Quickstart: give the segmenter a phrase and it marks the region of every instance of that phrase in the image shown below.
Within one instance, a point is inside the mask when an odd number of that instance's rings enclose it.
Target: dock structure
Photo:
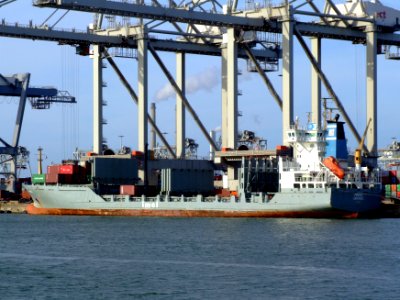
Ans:
[[[321,91],[323,86],[334,102],[358,143],[362,140],[359,133],[321,66],[323,55],[321,46],[324,39],[343,40],[358,44],[364,44],[366,49],[366,90],[367,120],[371,119],[371,124],[367,133],[365,150],[372,155],[377,155],[377,111],[378,107],[377,90],[377,56],[385,45],[389,59],[399,60],[387,49],[400,47],[399,21],[400,11],[384,6],[379,0],[371,1],[352,0],[337,4],[330,0],[320,1],[305,0],[285,1],[265,1],[261,3],[246,1],[245,9],[239,9],[239,1],[228,1],[225,6],[214,0],[179,3],[173,1],[163,2],[154,0],[150,3],[129,1],[83,0],[36,0],[34,6],[94,13],[98,20],[84,32],[73,30],[59,30],[31,24],[25,27],[7,24],[4,19],[0,24],[0,36],[59,42],[74,45],[80,49],[92,47],[94,81],[93,90],[93,151],[101,154],[103,141],[102,120],[102,59],[112,60],[106,52],[111,48],[137,49],[138,73],[138,89],[136,93],[114,64],[113,68],[138,106],[138,150],[144,152],[148,144],[148,127],[152,128],[152,144],[154,148],[155,133],[164,144],[171,158],[183,158],[186,133],[186,113],[190,113],[213,150],[217,151],[223,148],[238,149],[238,58],[248,59],[262,79],[271,95],[282,111],[282,127],[284,133],[294,125],[294,67],[295,57],[293,49],[296,40],[311,63],[311,92],[312,122],[321,128]],[[209,134],[210,129],[200,119],[191,105],[185,90],[185,57],[189,54],[221,56],[222,84],[221,145],[217,145]],[[148,110],[148,81],[149,75],[148,60],[153,57],[177,94],[175,119],[176,127],[175,149],[170,146]],[[276,71],[280,59],[282,67],[282,95],[278,94],[268,77],[268,71]],[[161,51],[176,52],[176,75],[171,74],[158,54]],[[138,18],[136,23],[119,24],[110,21],[108,27],[103,26],[103,16],[108,16],[110,20],[117,17]],[[278,40],[269,40],[264,37],[266,33],[278,36]],[[288,145],[287,137],[282,135],[282,145]],[[306,41],[307,37],[311,40],[311,48]]]

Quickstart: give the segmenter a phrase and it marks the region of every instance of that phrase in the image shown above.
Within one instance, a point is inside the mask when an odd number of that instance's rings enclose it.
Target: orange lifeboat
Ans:
[[[343,179],[345,175],[345,173],[343,169],[341,168],[339,162],[332,156],[328,156],[330,157],[325,158],[322,163],[333,173],[340,179]]]

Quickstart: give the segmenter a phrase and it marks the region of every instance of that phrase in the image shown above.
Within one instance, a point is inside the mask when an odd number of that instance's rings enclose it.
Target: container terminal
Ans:
[[[67,161],[57,166],[50,166],[45,178],[41,172],[33,176],[35,183],[26,186],[33,196],[36,208],[40,208],[41,197],[52,208],[63,209],[62,204],[51,202],[54,198],[45,196],[43,191],[60,191],[68,186],[85,186],[80,192],[88,194],[87,199],[111,202],[128,202],[143,202],[141,207],[146,209],[161,204],[161,197],[180,197],[183,203],[196,193],[199,197],[192,206],[203,205],[202,197],[213,197],[219,199],[208,187],[215,187],[213,181],[216,164],[223,175],[222,192],[226,201],[239,202],[239,211],[248,211],[247,203],[268,204],[285,192],[297,193],[304,190],[312,198],[322,190],[329,195],[330,208],[355,214],[375,208],[376,190],[382,191],[382,177],[378,164],[377,133],[377,54],[384,54],[388,60],[400,60],[399,11],[384,5],[381,1],[352,0],[337,4],[332,1],[268,1],[261,3],[248,1],[243,9],[236,0],[221,6],[217,1],[195,2],[180,4],[170,2],[166,5],[109,1],[61,0],[39,0],[34,2],[34,6],[94,13],[95,20],[84,33],[65,30],[59,31],[32,24],[23,27],[18,24],[10,25],[3,20],[0,29],[0,36],[60,42],[75,46],[77,54],[91,57],[93,61],[93,150],[75,162]],[[238,118],[238,58],[247,60],[249,69],[259,75],[282,112],[282,144],[273,150],[239,149]],[[359,133],[321,66],[321,42],[325,39],[342,40],[366,46],[366,106],[368,124],[363,135]],[[106,155],[103,140],[103,93],[102,71],[103,61],[107,61],[138,106],[137,127],[138,139],[137,150],[128,152],[129,159],[119,155]],[[221,56],[222,102],[221,144],[217,143],[188,100],[185,91],[185,57],[188,53]],[[171,146],[156,123],[154,115],[148,113],[148,81],[150,74],[148,60],[151,54],[176,93],[176,146]],[[312,66],[311,79],[311,119],[302,128],[294,117],[294,56],[293,43],[295,39],[300,45]],[[186,112],[191,115],[212,149],[213,161],[194,162],[186,158],[185,145],[187,138],[185,130]],[[138,66],[138,87],[137,94],[121,72],[110,54],[113,48],[135,49]],[[322,90],[329,95],[343,120],[322,118]],[[344,139],[344,129],[329,129],[328,125],[337,126],[345,123],[359,146],[353,156],[348,155]],[[177,69],[174,77],[159,56],[159,51],[176,52]],[[268,72],[282,71],[282,96],[278,93],[268,76]],[[154,159],[157,155],[153,145],[156,137],[163,143],[167,160]],[[331,204],[344,193],[352,199],[350,206],[359,203],[359,207],[347,207],[342,203]],[[153,21],[168,22],[177,30],[166,29],[161,26],[147,26]],[[123,26],[115,20],[121,16],[137,20],[136,24],[128,23]],[[326,205],[313,203],[320,207],[307,207],[302,211],[324,211]],[[335,151],[328,155],[332,145],[327,141],[335,141]],[[115,195],[133,196],[122,201]],[[129,176],[124,173],[125,162],[129,167]],[[372,197],[370,208],[363,202]],[[142,201],[133,199],[136,194],[141,195]],[[180,29],[181,24],[188,25],[188,30]],[[151,132],[150,149],[148,135],[149,127]],[[310,38],[311,48],[307,44],[305,38]],[[284,194],[283,199],[296,199]],[[180,202],[174,198],[168,198],[170,202]],[[302,155],[299,150],[306,151],[309,155]],[[112,175],[116,168],[120,173]],[[180,210],[188,209],[178,205]],[[289,207],[294,203],[284,203]]]

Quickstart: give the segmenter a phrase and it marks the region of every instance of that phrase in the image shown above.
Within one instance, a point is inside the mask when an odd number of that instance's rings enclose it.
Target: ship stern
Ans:
[[[369,213],[375,212],[379,210],[381,206],[381,196],[379,192],[375,190],[346,189],[340,189],[332,188],[331,195],[331,204],[332,208],[350,212],[359,213]]]

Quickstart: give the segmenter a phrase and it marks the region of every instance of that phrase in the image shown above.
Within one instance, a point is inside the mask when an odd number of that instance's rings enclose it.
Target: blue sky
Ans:
[[[31,72],[31,86],[54,86],[61,90],[66,90],[76,97],[78,105],[54,105],[50,110],[36,111],[27,106],[20,144],[26,146],[31,152],[31,164],[35,172],[36,149],[42,145],[47,156],[46,165],[72,156],[73,150],[77,147],[88,150],[92,145],[92,63],[90,58],[75,55],[75,48],[68,46],[60,46],[53,42],[46,42],[6,38],[1,38],[0,54],[2,58],[0,62],[0,72],[5,75],[27,72]],[[341,41],[323,40],[323,69],[360,133],[362,133],[366,124],[365,101],[365,47]],[[280,110],[257,74],[247,74],[245,60],[240,60],[239,67],[244,73],[239,78],[239,88],[243,94],[239,99],[239,110],[243,113],[238,128],[252,130],[267,140],[270,149],[281,143],[281,119]],[[104,72],[104,80],[108,85],[104,90],[104,98],[108,103],[104,110],[104,116],[108,123],[103,130],[109,146],[116,149],[120,146],[120,135],[124,135],[123,144],[135,149],[137,143],[136,126],[136,107],[109,66]],[[398,137],[398,122],[400,106],[398,102],[397,87],[400,78],[399,69],[400,61],[388,61],[381,54],[378,58],[378,135],[378,146],[383,147],[390,143],[392,137]],[[188,95],[189,100],[208,130],[219,127],[221,122],[221,96],[219,76],[214,76],[215,84],[208,85],[207,89],[198,89]],[[306,114],[310,109],[310,73],[311,67],[299,45],[295,41],[295,113],[304,124],[307,119]],[[18,22],[25,25],[32,19],[34,24],[40,24],[55,10],[32,7],[30,0],[18,0],[0,9],[0,18],[5,18],[7,22]],[[187,78],[203,78],[220,71],[220,58],[195,55],[187,55]],[[157,122],[170,144],[174,144],[175,129],[174,118],[175,103],[173,98],[157,101]],[[0,137],[11,140],[16,113],[18,99],[0,97]],[[150,58],[149,102],[156,101],[157,94],[167,82],[161,71],[152,58]],[[71,12],[55,27],[84,29],[93,19],[91,14]],[[137,92],[137,62],[132,59],[116,59],[117,63]],[[187,136],[195,139],[200,145],[199,154],[206,156],[208,151],[208,145],[190,116],[187,116]],[[175,56],[171,53],[162,53],[161,57],[174,75],[175,69]],[[277,90],[281,95],[281,72],[268,73]],[[381,3],[400,9],[399,1],[389,0]],[[350,146],[354,149],[355,145],[353,138],[347,129]],[[54,17],[48,24],[52,24],[58,19]],[[329,95],[323,90],[323,96]]]

